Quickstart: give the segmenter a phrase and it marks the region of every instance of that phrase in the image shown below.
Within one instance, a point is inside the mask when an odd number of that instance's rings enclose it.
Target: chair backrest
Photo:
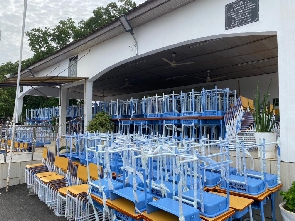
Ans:
[[[47,148],[43,148],[42,157],[44,160],[48,158],[47,157],[48,152]]]
[[[91,163],[89,165],[89,170],[91,179],[96,180],[98,179],[98,168],[97,164]]]
[[[66,173],[68,168],[68,160],[69,162],[68,158],[57,156],[56,155],[54,165],[59,169],[60,169],[64,172]]]
[[[55,161],[55,157],[53,153],[49,151],[48,150],[47,158],[48,156],[48,161],[53,164]]]
[[[19,143],[16,141],[14,141],[14,148],[18,148],[19,147]]]
[[[81,181],[86,183],[88,179],[87,172],[87,167],[82,165],[79,165],[78,168],[77,172],[77,176]]]
[[[77,175],[78,165],[73,162],[70,160],[68,162],[68,171],[72,177],[77,177]]]

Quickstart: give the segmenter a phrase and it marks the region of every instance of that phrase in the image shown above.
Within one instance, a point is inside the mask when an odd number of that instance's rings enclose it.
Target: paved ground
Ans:
[[[36,195],[28,195],[28,189],[26,188],[26,184],[20,184],[22,185],[12,186],[9,188],[9,192],[6,192],[5,188],[0,189],[0,220],[3,221],[63,221],[67,220],[63,217],[56,217],[53,211],[48,208],[46,204],[40,201]]]
[[[0,189],[0,220],[7,221],[66,221],[65,217],[57,217],[53,212],[53,211],[48,208],[46,204],[40,201],[36,195],[29,195],[28,188],[27,190],[26,184],[20,184],[22,185],[12,186],[9,188],[9,192],[6,192],[5,188]],[[261,219],[257,210],[254,210],[253,213],[254,220],[257,221],[261,220]],[[271,220],[268,216],[271,214],[266,214],[266,221]],[[247,216],[243,218],[244,221],[248,221]],[[266,208],[271,205],[266,205]]]

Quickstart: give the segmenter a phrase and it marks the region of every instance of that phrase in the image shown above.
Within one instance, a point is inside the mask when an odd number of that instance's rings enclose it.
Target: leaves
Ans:
[[[268,87],[267,91],[263,96],[261,101],[261,96],[259,87],[259,83],[258,81],[254,102],[254,112],[253,116],[254,116],[256,132],[271,132],[275,123],[273,111],[274,111],[273,107],[271,110],[271,106],[269,101],[269,89],[271,84],[271,80]]]
[[[114,128],[114,125],[110,118],[110,116],[108,113],[104,112],[98,112],[94,118],[90,121],[89,122],[87,129],[90,132],[99,132],[103,133],[108,132],[112,132]]]
[[[11,87],[9,88],[0,88],[0,117],[4,117],[5,118],[10,117],[10,119],[13,115],[15,99],[16,91],[15,87]],[[5,79],[5,77],[3,76],[18,72],[17,71],[18,66],[18,62],[12,63],[13,62],[8,62],[0,66],[0,79],[1,81]]]
[[[53,28],[46,27],[42,29],[39,27],[26,32],[28,39],[30,48],[34,53],[33,57],[22,61],[22,71],[38,61],[52,54],[56,51],[64,47],[73,41],[79,40],[88,34],[110,23],[136,6],[136,3],[130,0],[119,0],[117,5],[115,2],[110,3],[105,7],[99,7],[93,11],[93,16],[86,20],[87,21],[81,20],[76,27],[76,23],[70,18],[61,21]],[[0,88],[0,117],[12,117],[14,108],[15,92],[15,87],[9,88]],[[28,109],[34,109],[42,107],[50,107],[58,105],[58,99],[41,97],[27,96],[24,99],[24,107]],[[0,66],[0,81],[5,80],[4,76],[8,74],[13,74],[17,73],[18,66],[18,62],[12,63],[13,62],[8,62]]]
[[[288,211],[290,211],[294,213],[295,211],[295,181],[294,181],[289,189],[285,192],[281,191],[280,193],[283,197],[283,200],[286,202],[285,207]]]
[[[109,3],[106,7],[99,7],[93,10],[93,16],[86,20],[81,20],[76,27],[75,22],[70,18],[64,20],[60,20],[58,24],[53,28],[45,27],[44,29],[40,28],[35,28],[25,33],[27,34],[29,42],[29,45],[34,54],[33,58],[35,62],[48,56],[52,54],[56,51],[64,47],[71,42],[78,40],[104,26],[110,23],[122,15],[125,14],[133,8],[136,7],[136,3],[130,0],[120,0],[118,5],[114,2]]]

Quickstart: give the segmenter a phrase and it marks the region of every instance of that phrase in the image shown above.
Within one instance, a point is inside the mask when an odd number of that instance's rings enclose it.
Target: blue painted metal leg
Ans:
[[[275,221],[276,219],[276,214],[275,203],[275,199],[276,193],[272,193],[271,196],[271,205],[272,217],[272,221]]]
[[[250,221],[253,221],[252,208],[250,204],[249,206],[249,211]]]
[[[261,217],[261,221],[265,221],[264,210],[264,202],[262,199],[260,202],[260,209]]]

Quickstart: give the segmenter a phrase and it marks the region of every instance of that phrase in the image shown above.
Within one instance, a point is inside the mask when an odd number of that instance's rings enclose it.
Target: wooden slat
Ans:
[[[230,209],[226,212],[216,217],[210,218],[200,215],[201,219],[205,221],[224,221],[231,217],[235,212],[235,210],[231,208],[228,208]]]

